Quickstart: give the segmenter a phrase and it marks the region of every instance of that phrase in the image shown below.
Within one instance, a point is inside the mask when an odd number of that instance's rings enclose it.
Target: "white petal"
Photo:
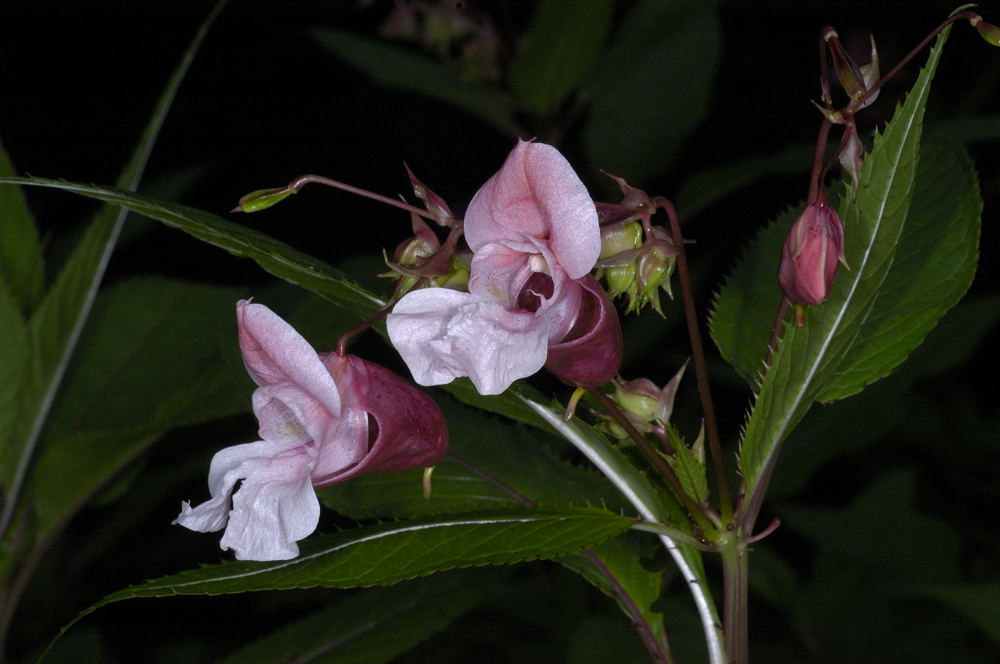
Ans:
[[[284,560],[296,557],[299,552],[296,542],[312,534],[318,524],[320,507],[310,476],[312,461],[305,453],[275,459],[251,473],[233,497],[233,507],[228,525],[220,544],[223,550],[233,549],[238,560]]]
[[[515,380],[533,374],[543,366],[547,352],[547,326],[544,320],[530,313],[510,311],[496,302],[486,301],[470,294],[441,289],[424,289],[407,294],[396,306],[387,321],[390,339],[410,369],[415,381],[422,385],[446,384],[458,376],[468,376],[481,394],[500,394]]]

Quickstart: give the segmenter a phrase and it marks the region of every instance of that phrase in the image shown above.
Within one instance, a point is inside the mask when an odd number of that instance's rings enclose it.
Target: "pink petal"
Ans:
[[[366,448],[369,436],[368,420],[372,422],[371,435],[374,439],[367,453],[357,464],[347,468],[334,463],[335,472],[327,473],[326,447],[321,452],[320,459],[313,473],[313,482],[316,487],[337,483],[366,472],[391,472],[435,465],[447,451],[448,436],[446,423],[440,410],[430,398],[389,370],[354,356],[339,357],[332,354],[328,359],[346,366],[338,373],[350,382],[352,395],[357,397],[357,411],[363,416],[365,424],[364,432]],[[345,406],[345,417],[356,409],[353,403]]]
[[[592,269],[600,253],[600,235],[596,208],[585,187],[568,162],[554,147],[545,144],[520,141],[499,171],[486,182],[471,201],[465,216],[465,236],[470,247],[475,251],[489,243],[504,240],[521,241],[528,237],[547,242],[560,266],[573,279],[580,278]]]
[[[237,304],[237,317],[240,347],[247,370],[258,385],[265,386],[283,383],[294,384],[325,407],[331,415],[338,416],[340,412],[340,397],[336,384],[312,347],[294,328],[265,306],[241,299]]]
[[[438,288],[430,288],[409,293],[398,302],[386,321],[391,341],[406,363],[418,385],[443,385],[460,376],[468,376],[482,395],[498,394],[506,390],[513,381],[533,374],[544,364],[547,350],[548,329],[544,320],[531,313],[511,311],[496,302],[483,300],[475,295]]]

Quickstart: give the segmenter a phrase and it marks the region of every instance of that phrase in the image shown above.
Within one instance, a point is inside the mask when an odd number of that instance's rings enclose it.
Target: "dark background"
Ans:
[[[479,185],[495,170],[514,140],[459,111],[411,93],[382,88],[320,48],[305,32],[313,26],[334,26],[373,36],[390,7],[389,3],[235,1],[224,10],[198,55],[153,152],[142,189],[223,215],[247,191],[283,184],[301,173],[320,173],[388,195],[408,192],[402,161],[460,212]],[[41,0],[6,2],[0,12],[0,138],[20,172],[108,185],[115,180],[170,73],[211,5],[204,2],[83,2]],[[943,2],[722,2],[717,5],[725,42],[708,117],[687,141],[670,170],[644,186],[669,197],[699,170],[813,141],[820,118],[808,101],[817,97],[817,43],[820,26],[834,24],[847,44],[864,49],[868,32],[876,34],[885,71],[954,8]],[[896,428],[878,444],[832,459],[802,488],[783,497],[789,504],[849,512],[848,505],[877,478],[905,468],[918,479],[914,509],[943,521],[960,537],[965,581],[994,583],[1000,542],[988,531],[999,506],[994,478],[1000,466],[996,428],[994,331],[958,367],[913,387],[940,411],[933,437],[952,436],[953,452],[945,454],[911,438],[919,427]],[[164,526],[171,516],[144,523],[140,515],[149,497],[137,497],[133,512],[137,530],[120,534],[123,559],[73,558],[115,512],[100,507],[81,516],[52,553],[47,587],[34,588],[15,627],[14,654],[24,655],[77,611],[123,585],[219,557],[213,540],[176,554],[175,543],[189,535]],[[287,619],[288,614],[323,602],[327,594],[297,593],[139,601],[104,609],[84,623],[109,658],[123,662],[151,652],[162,661],[185,656],[207,661]],[[986,139],[967,142],[981,177],[984,207],[981,266],[970,296],[994,295],[1000,282],[997,269],[998,119],[1000,112],[1000,54],[962,24],[949,40],[931,96],[926,125],[948,129],[953,118],[987,116]],[[406,216],[340,192],[311,188],[272,211],[238,220],[335,264],[357,255],[377,256],[409,233]],[[686,222],[698,277],[701,310],[754,229],[805,196],[809,163],[798,173],[772,177],[724,198]],[[136,225],[113,258],[108,279],[147,273],[243,286],[249,295],[274,280],[251,263],[154,224]],[[801,657],[833,661],[844,651],[865,662],[866,642],[878,621],[851,621],[851,598],[839,598],[811,613],[756,600],[751,606],[760,661],[770,661],[773,638]],[[990,661],[998,647],[957,612],[919,604],[888,605],[913,631],[886,637],[900,640],[899,661],[925,661],[951,652],[960,661]],[[762,545],[787,563],[804,595],[828,582],[834,595],[836,574],[820,568],[821,546],[789,526]],[[28,199],[56,256],[94,206],[66,195],[29,190]],[[231,439],[231,430],[253,426],[244,419],[184,433],[153,451],[152,463],[171,463],[173,454]],[[532,2],[465,2],[466,9],[489,12],[510,49],[529,23]],[[718,361],[724,436],[734,442],[749,394]],[[577,124],[568,124],[560,145],[593,191],[607,194],[596,164],[586,163]],[[641,365],[662,382],[686,355],[675,315],[670,315],[662,335],[677,348]],[[886,119],[917,73],[911,64],[861,120],[868,128]],[[565,638],[550,620],[550,632],[540,626],[540,656]],[[561,571],[543,567],[532,581],[562,589]],[[178,489],[164,480],[154,501],[173,505]],[[990,2],[979,10],[1000,23],[1000,5]],[[493,629],[518,627],[508,616],[496,619]],[[966,420],[958,425],[947,417],[960,406]],[[483,615],[472,615],[470,625],[482,627]],[[633,3],[620,2],[617,11],[623,15]],[[855,639],[855,650],[836,650]]]

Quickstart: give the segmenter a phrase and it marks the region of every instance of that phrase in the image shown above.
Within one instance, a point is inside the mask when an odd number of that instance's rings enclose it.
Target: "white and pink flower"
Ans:
[[[587,281],[600,253],[601,241],[596,208],[586,189],[565,158],[551,145],[520,141],[499,171],[484,184],[470,203],[464,221],[465,237],[473,253],[468,293],[433,287],[408,293],[396,305],[387,320],[389,336],[419,385],[445,384],[460,376],[468,376],[481,394],[500,394],[515,380],[534,374],[548,362],[551,348],[589,336],[592,322],[601,322],[600,340],[603,383],[615,374],[622,355],[617,316],[600,287]],[[577,377],[553,371],[569,382],[577,382]],[[581,329],[583,311],[589,314],[585,329]]]
[[[259,386],[252,396],[253,409],[260,423],[260,441],[224,448],[213,457],[209,473],[210,499],[194,508],[186,501],[175,523],[202,533],[226,529],[220,544],[223,550],[234,550],[238,560],[280,560],[298,556],[298,541],[313,533],[319,520],[319,503],[313,487],[328,486],[369,471],[392,471],[433,465],[446,453],[447,433],[443,416],[433,401],[388,370],[351,355],[318,354],[295,329],[265,306],[241,301],[237,305],[239,341],[247,371]]]

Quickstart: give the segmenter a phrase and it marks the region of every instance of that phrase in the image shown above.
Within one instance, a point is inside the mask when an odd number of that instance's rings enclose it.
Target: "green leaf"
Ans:
[[[651,540],[639,533],[626,533],[595,548],[577,553],[559,560],[561,564],[576,572],[611,598],[615,599],[621,609],[633,623],[644,622],[653,637],[662,643],[666,638],[663,616],[654,606],[661,596],[663,580],[662,570],[650,569],[643,563],[643,559],[652,558],[654,551]],[[639,616],[633,614],[636,609]]]
[[[995,642],[1000,643],[1000,583],[988,584],[956,584],[925,586],[917,589],[916,594],[936,598],[970,620]]]
[[[438,100],[457,108],[485,122],[507,136],[515,137],[523,133],[514,121],[512,111],[513,105],[509,97],[499,90],[485,85],[465,82],[444,66],[418,54],[339,30],[317,28],[310,33],[320,45],[384,86],[412,92]]]
[[[238,297],[237,290],[154,278],[138,278],[116,284],[99,295],[50,416],[40,447],[42,452],[31,475],[41,535],[56,527],[124,466],[169,428],[201,422],[248,410],[251,386],[236,352],[234,303]]]
[[[16,421],[17,425],[13,432],[17,461],[13,468],[5,466],[0,469],[0,485],[8,487],[8,494],[0,520],[0,535],[5,531],[17,503],[17,499],[42,428],[91,306],[125,216],[125,211],[105,206],[97,215],[72,253],[39,307],[30,318],[28,325],[29,341],[32,349],[31,376],[24,388],[24,406]],[[117,182],[119,187],[132,189],[137,186],[160,128],[197,49],[224,3],[220,3],[203,23],[160,98],[139,142]],[[16,182],[21,178],[0,178],[0,182]]]
[[[905,359],[947,311],[959,301],[970,285],[976,270],[981,208],[977,178],[971,162],[963,150],[940,141],[924,141],[912,204],[896,248],[892,266],[878,292],[870,314],[862,323],[853,341],[817,396],[822,401],[840,399],[860,391],[866,385],[886,375]]]
[[[801,207],[788,209],[764,228],[750,241],[736,266],[714,298],[709,316],[710,333],[724,359],[745,379],[752,384],[756,384],[765,370],[765,352],[779,302],[783,296],[777,281],[778,268],[783,243],[793,222],[801,212]]]
[[[21,441],[16,434],[30,363],[30,347],[26,324],[19,309],[19,304],[4,282],[0,280],[0,326],[5,337],[0,345],[0,489],[4,488],[11,477],[17,464],[17,453],[20,448]]]
[[[886,282],[905,223],[915,177],[924,108],[932,79],[947,34],[946,30],[939,37],[922,72],[906,100],[875,144],[864,165],[856,205],[846,200],[842,210],[845,228],[846,258],[852,269],[840,272],[830,298],[823,306],[808,308],[805,327],[787,326],[760,388],[746,427],[739,462],[748,497],[740,511],[750,525],[755,519],[780,445],[815,400],[836,383],[835,373],[845,359],[851,357],[851,349],[878,299],[882,285]]]
[[[0,183],[9,182],[64,190],[119,206],[181,230],[201,240],[237,255],[251,258],[271,274],[318,294],[361,320],[369,319],[384,303],[381,299],[348,280],[331,266],[266,235],[201,210],[108,187],[37,178],[0,178]]]
[[[687,519],[674,500],[655,488],[647,476],[636,469],[620,451],[592,427],[575,417],[568,422],[564,420],[560,411],[527,397],[520,397],[557,432],[588,458],[620,491],[645,520],[671,525],[684,531],[690,527]],[[708,584],[700,551],[689,545],[661,536],[661,540],[677,566],[693,598],[702,626],[712,662],[724,661],[721,625]]]
[[[22,191],[18,188],[5,188],[0,188],[0,282],[5,283],[21,311],[27,313],[35,307],[42,295],[44,276],[44,258],[35,221],[28,208]],[[0,176],[10,176],[16,174],[10,159],[0,143]]]
[[[262,638],[230,655],[223,663],[307,661],[318,664],[374,664],[393,661],[396,657],[449,625],[452,621],[504,587],[508,575],[497,570],[482,569],[448,572],[386,588],[372,588],[348,597],[336,595],[329,606]]]
[[[578,86],[593,67],[601,51],[610,26],[613,4],[608,0],[593,0],[583,3],[572,0],[546,0],[538,4],[519,51],[510,66],[509,79],[511,90],[519,101],[531,112],[537,115],[547,115],[553,112],[568,94]]]
[[[595,545],[627,530],[636,521],[596,507],[562,507],[558,508],[510,508],[496,511],[446,515],[360,527],[330,535],[312,537],[302,543],[300,556],[291,560],[267,562],[230,562],[207,566],[154,580],[113,593],[86,610],[82,616],[104,605],[131,598],[205,594],[213,595],[265,590],[321,587],[346,588],[387,585],[444,570],[485,565],[506,565],[533,560],[560,557],[583,548]]]
[[[584,128],[584,139],[591,165],[622,176],[638,187],[670,168],[684,140],[701,122],[707,111],[721,49],[721,31],[712,4],[693,1],[667,2],[660,0],[645,0],[626,15],[609,48],[601,59],[601,71],[594,77],[599,81],[587,93],[593,99]]]
[[[620,494],[605,478],[589,469],[572,464],[557,457],[537,432],[485,417],[449,401],[442,401],[441,406],[449,424],[449,454],[433,469],[431,497],[426,500],[422,494],[422,469],[395,473],[370,474],[318,491],[324,504],[352,518],[426,515],[515,505],[527,500],[537,504],[594,504],[617,512],[625,507]]]
[[[704,462],[698,459],[694,451],[685,443],[683,439],[673,427],[668,428],[674,454],[665,456],[669,464],[674,471],[685,493],[699,504],[707,503],[709,495],[706,468]]]

